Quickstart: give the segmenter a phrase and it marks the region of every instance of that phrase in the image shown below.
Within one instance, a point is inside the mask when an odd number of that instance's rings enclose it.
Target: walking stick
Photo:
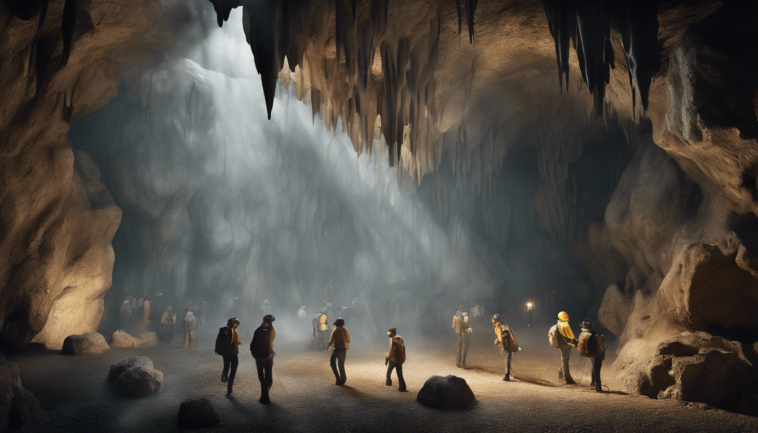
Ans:
[[[281,386],[284,391],[287,398],[289,401],[289,397],[285,387],[284,386],[282,381],[280,375],[279,376],[272,366],[272,372],[276,375],[278,380],[279,380]]]

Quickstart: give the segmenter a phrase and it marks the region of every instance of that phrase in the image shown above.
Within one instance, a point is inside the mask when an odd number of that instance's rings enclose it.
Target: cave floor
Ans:
[[[515,328],[523,351],[514,355],[512,366],[517,382],[502,382],[503,359],[494,346],[491,328],[479,326],[485,332],[474,332],[466,371],[455,366],[456,337],[452,332],[448,341],[436,341],[420,336],[405,336],[408,358],[404,367],[408,393],[398,393],[395,375],[393,387],[386,387],[384,358],[388,344],[361,342],[358,331],[352,331],[354,343],[346,358],[347,384],[343,388],[335,385],[327,353],[313,349],[309,325],[305,324],[302,338],[286,338],[287,332],[278,331],[274,383],[271,393],[272,404],[265,406],[257,402],[260,390],[253,360],[246,349],[250,339],[244,335],[233,398],[225,397],[225,384],[220,383],[221,358],[212,352],[213,336],[201,337],[200,350],[189,351],[182,348],[177,337],[170,346],[130,349],[112,349],[103,355],[71,357],[51,352],[36,356],[16,356],[11,358],[21,366],[23,385],[39,399],[47,415],[24,431],[143,432],[177,430],[176,419],[181,401],[193,397],[208,397],[221,416],[221,424],[207,431],[359,432],[400,431],[426,432],[529,431],[583,432],[588,431],[707,431],[758,432],[758,418],[712,409],[704,409],[676,402],[622,394],[613,380],[606,380],[611,392],[599,394],[589,390],[589,362],[573,352],[572,375],[581,384],[574,386],[558,385],[557,372],[560,363],[558,351],[546,344],[546,326]],[[128,356],[148,356],[164,375],[163,391],[154,397],[132,400],[113,396],[106,382],[109,366]],[[416,395],[426,379],[434,375],[453,374],[465,378],[477,398],[477,405],[469,411],[445,412],[424,407],[416,402]]]

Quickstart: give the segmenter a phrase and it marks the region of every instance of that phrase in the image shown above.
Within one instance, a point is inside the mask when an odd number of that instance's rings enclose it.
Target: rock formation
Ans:
[[[444,377],[438,376],[433,376],[427,380],[418,394],[417,401],[423,405],[443,410],[457,410],[468,409],[474,406],[476,402],[474,394],[464,379],[452,375]]]
[[[12,429],[17,429],[31,422],[36,418],[43,416],[39,401],[35,398],[33,394],[24,388],[21,382],[20,373],[20,368],[16,363],[6,360],[4,356],[0,353],[0,428],[5,431]]]
[[[123,330],[116,330],[112,336],[110,346],[113,347],[123,348],[146,347],[153,347],[158,345],[159,341],[155,332],[140,331],[134,332],[130,334]]]
[[[70,355],[100,354],[106,351],[110,348],[103,335],[95,332],[78,335],[67,336],[63,343],[62,353]]]
[[[178,425],[179,429],[196,429],[212,427],[220,423],[220,417],[207,398],[200,399],[191,399],[182,402],[179,409],[178,420]]]
[[[150,396],[161,391],[163,379],[163,373],[155,369],[149,358],[143,357],[130,357],[110,367],[108,381],[115,384],[115,390],[120,395],[134,398]]]

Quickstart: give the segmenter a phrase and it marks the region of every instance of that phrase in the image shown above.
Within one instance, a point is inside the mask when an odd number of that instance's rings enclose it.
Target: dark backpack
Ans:
[[[254,333],[253,339],[250,345],[250,349],[252,356],[256,359],[268,358],[271,355],[270,328],[258,327]]]
[[[231,354],[233,353],[232,340],[232,330],[228,327],[223,327],[219,329],[215,345],[214,353],[222,356]]]
[[[577,349],[580,355],[584,357],[595,357],[598,351],[597,342],[595,336],[595,332],[589,332],[583,331],[580,335],[578,340]]]

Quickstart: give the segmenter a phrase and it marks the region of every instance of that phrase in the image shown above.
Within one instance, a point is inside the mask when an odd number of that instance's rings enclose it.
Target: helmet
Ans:
[[[494,314],[492,318],[493,320],[497,321],[501,321],[501,316],[498,314]]]
[[[565,312],[563,311],[558,314],[558,319],[564,321],[568,321],[569,319],[569,315]]]

